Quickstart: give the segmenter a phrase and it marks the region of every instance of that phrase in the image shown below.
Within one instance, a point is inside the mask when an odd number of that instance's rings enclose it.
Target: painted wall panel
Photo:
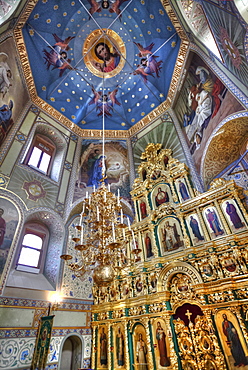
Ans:
[[[71,163],[73,162],[74,153],[75,151],[76,143],[74,141],[70,141],[70,142],[67,155],[66,160]]]
[[[69,311],[71,312],[65,311],[56,311],[52,314],[56,314],[55,315],[53,323],[53,327],[59,327],[61,326],[65,327],[69,327],[86,326],[86,312],[77,312]]]
[[[66,170],[65,169],[62,178],[58,200],[59,202],[64,203],[68,185],[70,176],[70,172]]]
[[[5,158],[1,167],[1,172],[6,175],[9,176],[10,176],[12,170],[16,160],[22,148],[22,144],[20,142],[14,141]]]
[[[0,307],[0,326],[1,328],[8,327],[32,327],[32,324],[35,310],[16,308],[8,308]]]
[[[20,130],[23,134],[28,135],[35,119],[36,117],[36,115],[32,112],[30,110],[22,124],[21,128],[20,129]]]

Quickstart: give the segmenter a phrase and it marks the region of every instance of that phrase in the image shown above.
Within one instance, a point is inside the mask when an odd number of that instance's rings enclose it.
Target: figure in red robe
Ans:
[[[146,235],[145,240],[146,252],[147,258],[152,257],[154,255],[152,251],[152,245],[151,240],[147,232]]]
[[[147,217],[146,203],[142,200],[140,203],[141,218],[143,219]]]
[[[168,193],[164,191],[159,187],[157,195],[155,197],[156,206],[158,207],[160,205],[164,203],[169,202],[169,198]]]
[[[160,357],[160,366],[165,367],[171,366],[170,365],[170,361],[167,355],[166,341],[165,338],[166,338],[164,330],[162,327],[160,322],[157,323],[156,336]]]

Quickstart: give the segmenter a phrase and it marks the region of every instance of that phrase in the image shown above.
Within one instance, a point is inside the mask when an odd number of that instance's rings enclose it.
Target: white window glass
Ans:
[[[41,249],[42,248],[42,244],[43,242],[41,237],[33,234],[25,234],[22,245],[30,247],[37,249]]]
[[[48,154],[44,152],[43,153],[43,154],[41,162],[39,166],[39,169],[46,173],[47,173],[48,167],[50,162],[51,156]]]
[[[31,166],[37,167],[38,165],[39,159],[40,161],[40,157],[42,153],[42,152],[39,148],[35,147],[34,147],[32,151],[32,153],[28,162],[28,165],[33,165]]]
[[[22,247],[22,248],[19,259],[18,264],[20,264],[33,267],[38,267],[38,264],[40,256],[40,251],[35,250],[30,248]]]

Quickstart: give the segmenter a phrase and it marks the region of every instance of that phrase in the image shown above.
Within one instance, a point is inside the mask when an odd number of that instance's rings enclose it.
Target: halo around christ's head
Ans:
[[[110,29],[96,29],[87,37],[84,43],[82,53],[84,60],[85,64],[90,71],[95,75],[102,78],[110,78],[116,75],[121,71],[124,66],[126,58],[126,49],[124,43],[119,35],[114,31]]]

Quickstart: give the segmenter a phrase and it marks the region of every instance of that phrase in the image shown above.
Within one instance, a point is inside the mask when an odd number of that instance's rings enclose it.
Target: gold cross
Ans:
[[[185,314],[188,318],[189,322],[190,320],[191,322],[190,317],[192,315],[191,311],[190,313],[188,309],[187,312]]]

